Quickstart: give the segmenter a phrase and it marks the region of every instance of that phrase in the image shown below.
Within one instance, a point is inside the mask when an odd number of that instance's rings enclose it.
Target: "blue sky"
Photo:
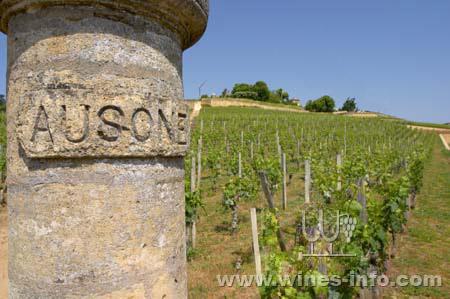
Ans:
[[[184,53],[184,81],[186,98],[198,97],[198,86],[206,80],[203,93],[219,93],[225,88],[231,89],[235,82],[253,82],[264,79],[272,89],[281,87],[287,90],[291,96],[299,97],[303,102],[327,94],[334,97],[339,106],[346,97],[356,97],[359,105],[362,109],[382,112],[417,121],[450,122],[450,0],[379,0],[375,1],[347,0],[278,0],[211,0],[210,20],[207,31],[201,41]],[[4,93],[5,85],[6,41],[3,35],[0,39],[0,93]]]

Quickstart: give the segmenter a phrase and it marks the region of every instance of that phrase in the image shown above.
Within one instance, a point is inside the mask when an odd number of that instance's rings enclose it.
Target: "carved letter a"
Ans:
[[[31,139],[32,142],[34,142],[36,138],[37,133],[40,132],[48,132],[51,141],[53,144],[53,138],[49,127],[48,116],[45,110],[44,106],[40,105],[39,108],[36,118],[33,133]]]

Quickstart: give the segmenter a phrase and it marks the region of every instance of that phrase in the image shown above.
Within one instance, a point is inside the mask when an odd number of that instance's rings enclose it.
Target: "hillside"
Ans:
[[[195,249],[189,250],[189,290],[191,298],[256,298],[262,294],[265,299],[277,294],[293,293],[285,298],[294,298],[316,291],[305,288],[287,289],[282,287],[274,288],[240,287],[236,285],[228,287],[219,287],[216,275],[231,274],[250,274],[255,272],[250,215],[250,208],[256,208],[260,243],[264,273],[283,273],[283,269],[310,271],[326,268],[329,273],[341,273],[338,269],[354,270],[368,267],[367,263],[355,264],[346,259],[328,260],[318,268],[317,260],[309,259],[294,264],[291,259],[299,251],[305,253],[307,243],[299,236],[297,228],[302,209],[321,206],[330,209],[342,209],[360,219],[362,197],[367,204],[366,219],[370,225],[357,224],[356,237],[351,243],[356,254],[372,250],[378,252],[378,258],[370,266],[381,274],[390,272],[390,254],[403,245],[392,241],[401,235],[410,214],[410,197],[404,190],[410,190],[414,193],[420,190],[421,168],[432,147],[436,145],[434,136],[426,132],[411,130],[401,121],[392,121],[385,118],[350,118],[318,113],[292,113],[250,108],[226,107],[205,107],[194,122],[191,152],[186,161],[186,182],[192,189],[192,179],[195,178],[195,194],[200,196],[204,207],[197,210]],[[261,169],[273,177],[273,198],[276,210],[268,209],[267,196],[262,191],[258,174]],[[274,234],[279,226],[288,251],[282,253],[277,245],[281,239]],[[283,184],[280,153],[286,153],[286,180]],[[346,292],[356,295],[360,290],[346,286],[342,289],[327,292]],[[308,184],[306,161],[310,163],[311,180]],[[337,166],[336,153],[341,153],[342,167]],[[358,183],[362,176],[367,178],[362,187]],[[201,175],[196,171],[201,160]],[[323,248],[324,244],[318,243],[317,248]],[[346,178],[335,175],[340,172]],[[344,244],[332,244],[338,248]]]
[[[201,100],[201,106],[204,107],[250,107],[278,111],[301,112],[308,112],[298,106],[281,104],[267,102],[257,101],[247,99],[229,98],[207,98]],[[187,100],[186,102],[192,106],[196,102],[200,101]]]
[[[309,245],[298,231],[301,212],[306,209],[322,207],[333,211],[342,210],[358,219],[350,248],[341,238],[335,243],[336,250],[351,250],[363,261],[367,250],[375,250],[380,257],[369,266],[380,274],[439,274],[446,279],[449,274],[439,252],[445,252],[443,244],[449,243],[444,234],[433,234],[437,239],[429,239],[422,228],[423,221],[449,230],[444,216],[450,206],[445,193],[448,183],[447,177],[450,170],[447,154],[442,152],[442,147],[433,131],[410,130],[404,122],[381,117],[354,118],[322,113],[296,113],[302,110],[288,111],[277,105],[252,106],[254,101],[226,100],[215,106],[215,102],[205,102],[197,118],[193,119],[191,151],[186,158],[186,213],[189,251],[188,281],[190,298],[273,298],[274,293],[313,294],[318,290],[303,288],[292,289],[245,286],[220,287],[216,275],[233,274],[255,274],[250,208],[256,208],[258,237],[262,255],[263,273],[282,273],[284,268],[293,271],[313,271],[327,269],[328,273],[344,275],[339,269],[360,271],[368,266],[367,261],[356,264],[349,259],[328,259],[320,263],[311,258],[293,263],[293,257],[306,252]],[[406,288],[402,289],[385,290],[386,294],[425,295],[440,299],[448,289]],[[6,264],[7,243],[6,210],[3,206],[0,215],[0,264]],[[262,170],[266,173],[276,209],[270,209],[258,175]],[[410,211],[406,196],[405,190],[418,192],[416,209]],[[326,288],[326,292],[358,294],[359,289],[345,286],[338,290]],[[0,275],[0,296],[5,293],[7,274],[4,268]],[[433,261],[423,257],[416,249],[417,244],[433,253]],[[281,239],[275,232],[279,229],[287,249],[282,253],[278,247]],[[425,175],[423,190],[419,193],[423,164]],[[390,256],[395,247],[399,253],[393,261]],[[1,128],[4,143],[6,134],[4,124]],[[285,156],[286,171],[283,175],[283,152]],[[319,242],[315,245],[322,251],[323,243]],[[370,225],[362,225],[363,216]],[[397,241],[394,247],[392,240],[394,235]],[[337,154],[342,162],[339,167]],[[310,166],[308,177],[307,162]]]

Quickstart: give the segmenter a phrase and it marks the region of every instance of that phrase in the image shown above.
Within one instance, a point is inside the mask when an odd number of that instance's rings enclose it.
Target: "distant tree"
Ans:
[[[289,99],[289,94],[281,88],[278,89],[273,92],[278,96],[276,97],[278,97],[284,102],[288,101]]]
[[[268,101],[274,103],[281,103],[282,101],[281,95],[282,93],[282,89],[278,89],[270,92],[269,99]]]
[[[319,100],[322,104],[322,111],[320,112],[333,112],[335,108],[335,102],[333,98],[327,95],[320,98],[319,99]]]
[[[308,100],[306,103],[304,108],[306,109],[304,110],[310,111],[314,111],[313,102],[312,100]]]
[[[289,94],[281,88],[273,91],[272,91],[269,97],[269,102],[278,103],[287,103],[289,99]]]
[[[282,99],[277,92],[271,92],[269,96],[269,98],[268,102],[275,103],[281,103],[282,101]]]
[[[231,94],[232,99],[233,98],[236,98],[258,100],[258,94],[256,92],[252,92],[248,91],[250,92],[238,92]]]
[[[233,86],[232,94],[234,94],[240,92],[252,92],[252,86],[250,84],[242,83],[238,83]]]
[[[335,102],[333,98],[327,95],[325,95],[318,99],[313,101],[310,100],[306,103],[305,108],[306,110],[316,112],[333,112],[335,107]]]
[[[347,98],[343,105],[341,109],[342,111],[353,112],[357,111],[356,99],[354,98]]]
[[[281,88],[278,89],[273,92],[273,93],[277,95],[281,100],[283,96],[283,89]]]
[[[267,84],[263,81],[257,81],[253,86],[252,91],[257,93],[258,94],[258,98],[257,99],[261,101],[268,101],[271,93]]]
[[[271,92],[266,82],[262,81],[258,81],[253,85],[245,83],[239,83],[235,84],[231,93],[229,96],[235,98],[240,98],[251,99],[259,101],[266,101],[275,103],[279,103],[290,104],[289,99],[289,95],[286,91],[281,88]],[[228,95],[226,88],[222,93],[222,98]]]
[[[201,94],[201,99],[205,98],[209,98],[209,95],[205,94],[203,94],[202,96]]]
[[[228,90],[226,87],[222,92],[221,97],[223,97],[223,98],[228,96]]]

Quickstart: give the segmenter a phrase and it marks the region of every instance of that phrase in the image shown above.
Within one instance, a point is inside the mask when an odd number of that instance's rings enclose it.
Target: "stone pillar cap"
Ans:
[[[117,12],[126,12],[159,22],[165,27],[178,34],[180,37],[183,49],[187,49],[198,41],[205,31],[208,19],[209,9],[209,0],[0,0],[0,30],[6,34],[8,31],[8,25],[10,18],[16,14],[22,13],[31,10],[54,6],[70,5],[75,6],[107,7]]]

